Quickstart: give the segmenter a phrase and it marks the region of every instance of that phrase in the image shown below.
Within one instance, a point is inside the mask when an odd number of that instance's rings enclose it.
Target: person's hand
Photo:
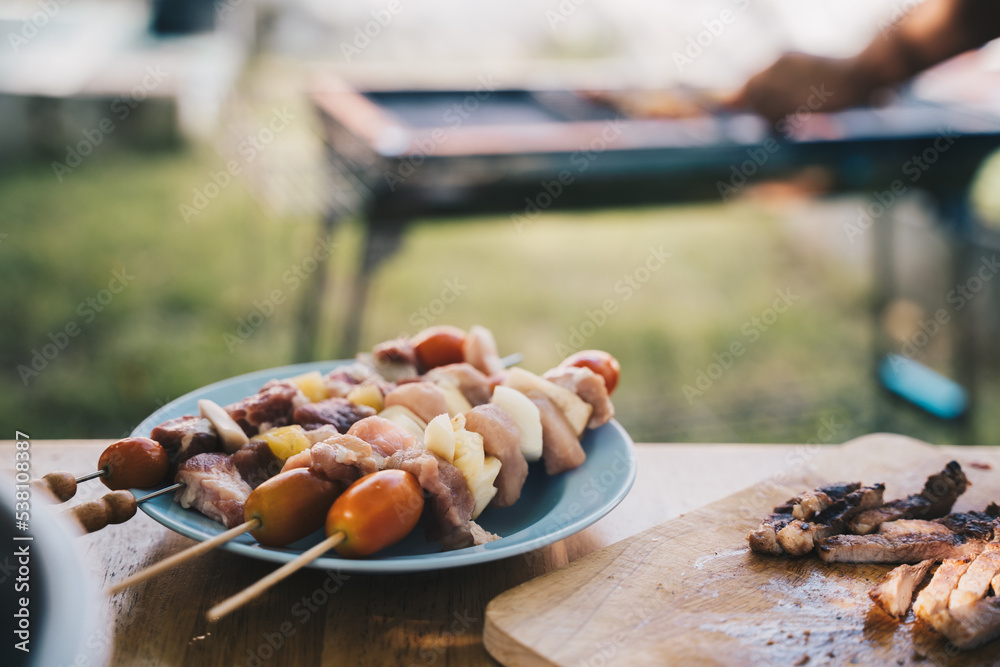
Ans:
[[[760,114],[773,123],[804,107],[812,112],[837,110],[866,103],[874,87],[857,68],[854,59],[838,59],[819,57],[801,53],[787,53],[766,69],[749,79],[744,86],[726,101],[726,106],[735,109],[747,109]]]

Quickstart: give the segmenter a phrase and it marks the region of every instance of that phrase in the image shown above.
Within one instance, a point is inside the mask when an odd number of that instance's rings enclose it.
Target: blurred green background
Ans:
[[[349,66],[354,75],[412,80],[499,71],[500,80],[598,81],[617,87],[733,89],[788,49],[842,57],[859,51],[899,8],[890,0],[855,0],[823,7],[773,0],[756,1],[691,67],[678,68],[673,53],[729,4],[592,0],[553,23],[552,8],[531,2],[460,6],[436,0],[408,5],[357,53],[347,49],[386,3],[367,0],[353,3],[231,3],[205,20],[215,29],[198,34],[150,38],[146,3],[91,3],[60,15],[21,51],[0,51],[0,115],[6,119],[0,143],[0,422],[37,438],[119,437],[165,403],[207,383],[296,360],[308,288],[301,278],[318,244],[333,244],[330,260],[318,269],[327,285],[320,312],[317,359],[339,355],[348,288],[361,249],[359,223],[348,219],[326,239],[319,211],[335,190],[323,168],[323,140],[305,92],[316,69]],[[991,408],[1000,394],[994,341],[1000,330],[996,290],[988,284],[973,302],[979,365],[974,418],[967,424],[941,423],[885,395],[875,380],[875,359],[913,336],[954,286],[945,238],[917,194],[893,207],[892,227],[899,285],[887,317],[874,318],[876,285],[871,233],[851,243],[845,232],[864,196],[816,200],[748,189],[749,196],[729,204],[545,214],[519,233],[509,216],[416,223],[395,255],[377,271],[361,323],[362,348],[428,324],[485,325],[494,331],[503,353],[521,351],[527,367],[540,373],[558,362],[567,346],[604,347],[620,359],[624,374],[615,400],[620,420],[638,441],[839,442],[873,430],[894,430],[935,442],[997,442],[1000,418]],[[117,125],[79,166],[57,177],[51,164],[104,117]],[[147,64],[170,74],[126,118],[109,114],[108,100],[146,80]],[[994,160],[980,176],[975,193],[985,221],[1000,220],[1000,161]],[[952,376],[954,326],[945,326],[914,358]],[[279,108],[295,118],[251,161],[238,148],[269,122]],[[194,216],[189,209],[233,158],[243,166]],[[653,251],[669,255],[655,271],[642,272]],[[785,312],[770,311],[781,292],[793,301]],[[450,284],[460,286],[458,298],[438,301]],[[739,358],[725,356],[735,343],[743,346]]]
[[[887,398],[874,381],[872,300],[873,276],[870,239],[848,244],[842,226],[861,201],[852,198],[823,201],[753,198],[730,204],[545,214],[519,234],[509,216],[450,221],[422,220],[406,235],[402,249],[378,271],[362,323],[363,348],[428,324],[485,325],[495,332],[503,353],[522,351],[527,368],[541,372],[559,362],[561,345],[580,346],[573,332],[590,333],[582,346],[608,349],[620,359],[624,376],[615,400],[620,420],[638,441],[839,442],[876,429],[892,429],[936,442],[955,442],[959,430]],[[0,422],[38,438],[119,437],[163,404],[195,388],[239,373],[291,363],[306,289],[289,276],[322,240],[319,216],[269,206],[249,173],[235,177],[201,213],[185,221],[180,211],[225,163],[224,152],[189,143],[142,153],[108,146],[58,183],[45,156],[0,173],[0,307],[6,318],[0,333]],[[335,232],[321,320],[319,358],[331,357],[339,342],[347,276],[357,262],[360,234],[355,220]],[[916,205],[900,209],[911,252],[903,258],[925,275],[940,270],[929,261],[944,242]],[[302,101],[294,108],[301,122],[284,139],[288,153],[318,159],[320,145],[312,112]],[[738,340],[746,350],[698,396],[684,392]],[[1000,171],[993,164],[981,177],[979,200],[987,214],[995,210]],[[980,408],[973,424],[977,441],[993,444],[1000,429],[1000,418]],[[277,291],[284,300],[242,341],[239,326]],[[650,256],[651,247],[670,255],[637,289],[622,288]],[[917,357],[946,372],[949,364],[946,334]],[[796,299],[766,330],[753,322],[772,306],[780,291]],[[265,122],[276,99],[251,95],[251,124]],[[982,405],[989,405],[1000,386],[986,371],[978,388]],[[462,289],[443,312],[435,302],[450,281]],[[128,278],[120,293],[105,292],[116,272]],[[616,307],[610,316],[593,315],[610,298]]]

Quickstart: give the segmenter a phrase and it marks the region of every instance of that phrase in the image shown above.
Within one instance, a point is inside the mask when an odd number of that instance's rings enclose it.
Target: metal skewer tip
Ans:
[[[137,504],[171,492],[186,486],[184,483],[176,483],[163,488],[136,499]]]
[[[102,476],[107,474],[107,468],[103,468],[99,470],[76,478],[76,482],[78,483]]]
[[[508,368],[520,364],[523,360],[523,356],[520,352],[516,352],[500,359],[501,363],[504,368]]]

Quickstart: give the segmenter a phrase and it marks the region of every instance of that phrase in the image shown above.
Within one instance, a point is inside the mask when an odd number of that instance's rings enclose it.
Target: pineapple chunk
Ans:
[[[406,407],[401,405],[393,405],[380,412],[378,416],[388,420],[400,426],[413,435],[417,442],[421,442],[424,438],[424,435],[427,424],[418,416]]]
[[[347,394],[347,398],[354,403],[371,407],[378,413],[382,412],[384,408],[384,398],[382,392],[376,384],[372,383],[370,384],[363,384],[356,387]]]
[[[526,396],[517,390],[502,385],[495,387],[491,401],[509,415],[519,428],[520,437],[519,448],[527,461],[536,461],[540,459],[543,451],[541,418],[538,407]]]
[[[437,416],[428,423],[423,435],[423,441],[426,449],[440,456],[449,462],[453,462],[455,457],[456,439],[452,423],[446,414]]]
[[[313,371],[291,378],[290,381],[297,386],[302,393],[312,402],[318,402],[326,399],[327,395],[326,386],[322,376],[318,371]]]
[[[571,391],[555,384],[521,368],[515,367],[509,370],[503,385],[524,392],[534,389],[544,394],[560,408],[573,428],[578,437],[582,434],[588,422],[593,408]]]
[[[475,500],[475,507],[472,518],[476,519],[486,507],[498,491],[494,485],[501,468],[501,464],[500,460],[492,456],[485,456],[483,469],[474,481],[469,483],[470,490]]]
[[[275,457],[282,460],[286,460],[292,456],[310,448],[312,444],[302,427],[297,424],[273,429],[255,436],[266,441]]]
[[[464,475],[471,491],[473,487],[473,483],[482,471],[484,464],[484,453],[483,438],[480,434],[463,429],[455,432],[455,454],[453,463]]]

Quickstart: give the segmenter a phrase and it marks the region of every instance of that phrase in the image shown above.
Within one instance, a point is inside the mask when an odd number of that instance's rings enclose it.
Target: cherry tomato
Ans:
[[[459,363],[464,361],[463,345],[467,334],[461,329],[448,325],[441,325],[428,328],[420,332],[413,337],[410,342],[415,352],[418,363],[423,371],[453,363]]]
[[[588,368],[603,377],[609,396],[613,393],[618,383],[620,375],[620,365],[616,358],[603,350],[584,350],[575,353],[564,359],[558,366],[563,367],[573,366]]]
[[[294,468],[269,479],[253,490],[246,500],[244,508],[244,519],[248,521],[257,518],[261,525],[250,531],[251,536],[265,546],[285,546],[307,536],[322,527],[329,508],[344,487],[339,483],[330,481],[317,475],[306,468]]]
[[[132,488],[149,488],[161,482],[168,472],[169,459],[163,447],[152,439],[141,437],[131,437],[117,441],[103,451],[97,466],[107,472],[101,477],[103,483],[112,490],[120,490]]]
[[[327,516],[325,529],[328,536],[341,531],[346,538],[333,548],[345,557],[363,557],[374,553],[403,539],[415,527],[423,510],[424,500],[420,485],[414,475],[406,471],[395,469],[387,469],[363,477],[352,484],[333,504]]]

